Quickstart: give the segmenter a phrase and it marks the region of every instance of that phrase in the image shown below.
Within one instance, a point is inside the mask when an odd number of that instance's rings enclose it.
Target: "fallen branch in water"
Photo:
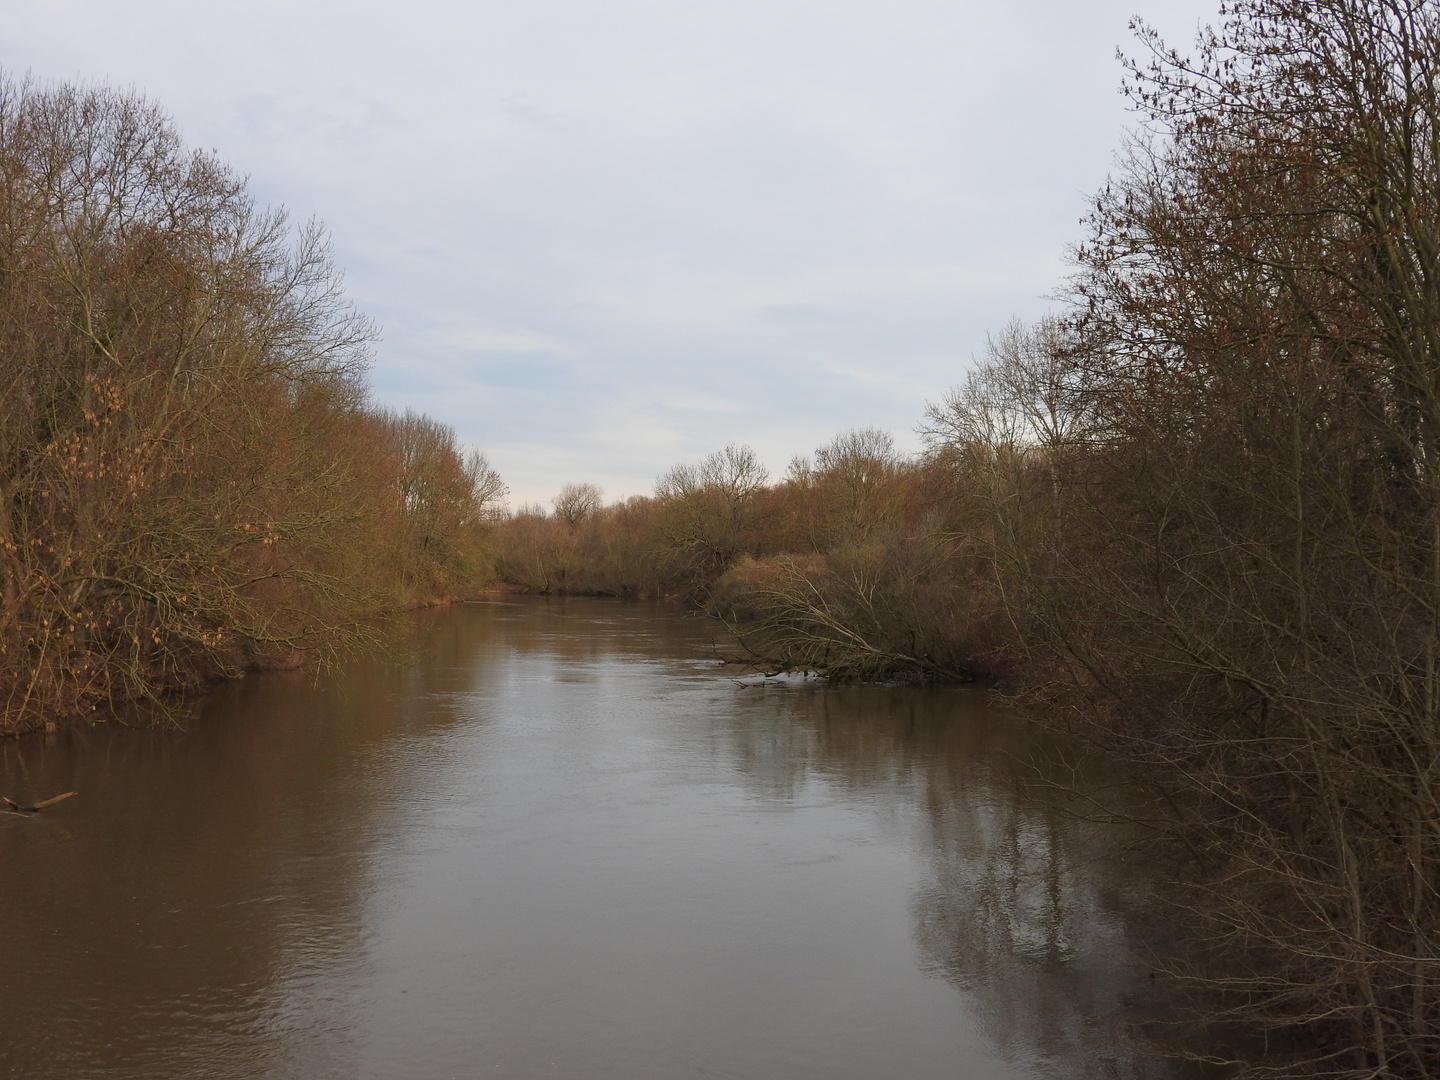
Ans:
[[[69,791],[31,805],[22,805],[4,796],[0,796],[0,800],[15,811],[34,813],[54,805],[79,793],[75,791]]]

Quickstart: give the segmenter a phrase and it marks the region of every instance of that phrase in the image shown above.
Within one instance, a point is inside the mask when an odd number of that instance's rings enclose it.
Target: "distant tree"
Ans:
[[[590,483],[571,483],[565,485],[553,501],[555,515],[572,527],[577,526],[593,518],[603,506],[601,489]]]
[[[754,544],[755,500],[769,477],[751,448],[733,444],[709,456],[697,465],[678,465],[659,479],[655,495],[667,558],[692,588],[703,589]]]
[[[486,455],[481,450],[471,449],[465,453],[463,467],[470,489],[470,497],[483,519],[490,521],[499,521],[504,513],[504,501],[510,490],[499,473],[492,467]]]
[[[506,490],[502,480],[479,451],[461,452],[453,428],[409,409],[403,414],[379,411],[381,445],[394,456],[396,509],[399,525],[396,549],[400,578],[409,600],[439,598],[453,595],[485,576],[481,565],[487,557],[482,536]]]
[[[893,522],[898,510],[897,497],[902,491],[897,479],[902,467],[902,460],[889,433],[873,427],[853,430],[838,435],[830,443],[816,451],[810,477],[814,508],[824,519],[825,547],[843,538],[853,542],[862,540],[876,529]]]

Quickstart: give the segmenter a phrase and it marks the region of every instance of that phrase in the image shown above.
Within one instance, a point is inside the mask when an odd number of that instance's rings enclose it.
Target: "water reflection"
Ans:
[[[183,733],[100,727],[0,745],[0,793],[26,799],[79,789],[63,813],[0,818],[0,924],[8,928],[0,972],[0,1067],[32,1077],[187,1076],[671,1076],[694,1072],[753,1077],[1145,1075],[1126,1038],[1137,974],[1129,962],[1128,914],[1144,903],[1144,878],[1119,861],[1114,838],[1066,815],[1062,793],[1031,779],[1035,734],[973,692],[738,682],[716,665],[713,625],[673,610],[612,602],[523,600],[419,614],[413,664],[365,664],[320,687],[287,673],[224,688]]]
[[[790,798],[818,773],[895,809],[913,804],[924,808],[928,871],[914,891],[912,909],[921,968],[963,990],[1001,1055],[1027,1070],[1048,1076],[1162,1077],[1172,1070],[1149,1053],[1139,1026],[1155,1012],[1139,999],[1155,994],[1132,933],[1148,905],[1150,883],[1140,868],[1124,860],[1132,836],[1119,826],[1086,820],[1074,788],[1076,775],[1060,771],[1045,737],[1012,711],[994,710],[977,690],[795,687],[781,689],[789,724],[776,726],[761,709],[736,710],[737,760],[757,788],[776,798]]]
[[[400,794],[365,783],[376,752],[399,733],[422,734],[454,718],[419,699],[464,688],[456,654],[472,652],[464,628],[437,623],[424,658],[412,666],[360,665],[341,682],[319,689],[298,673],[279,673],[223,687],[207,698],[185,732],[100,725],[0,743],[0,791],[23,801],[77,789],[66,812],[0,818],[0,862],[7,887],[0,891],[4,962],[0,966],[0,1072],[24,1077],[256,1075],[289,1076],[343,1075],[352,1069],[350,1023],[332,989],[364,978],[360,898],[364,891],[365,857],[399,821]]]

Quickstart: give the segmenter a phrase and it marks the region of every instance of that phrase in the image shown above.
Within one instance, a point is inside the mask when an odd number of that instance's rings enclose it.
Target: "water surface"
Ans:
[[[428,613],[415,663],[366,663],[317,686],[295,673],[262,676],[217,691],[183,731],[130,730],[114,723],[0,744],[0,794],[34,800],[75,788],[80,796],[34,817],[1,816],[0,1072],[31,1078],[189,1077],[854,1078],[1139,1076],[1149,1074],[1127,1039],[1146,981],[1127,930],[1145,900],[1145,878],[1123,860],[1119,840],[1066,814],[1064,792],[1032,779],[1036,735],[977,691],[857,688],[735,678],[717,663],[713,624],[649,605],[517,599]]]

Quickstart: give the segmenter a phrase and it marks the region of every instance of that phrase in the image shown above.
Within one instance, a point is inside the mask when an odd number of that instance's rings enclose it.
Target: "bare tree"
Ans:
[[[601,489],[590,483],[572,483],[565,485],[553,501],[556,516],[572,527],[576,527],[593,518],[603,506]]]
[[[241,178],[211,155],[187,150],[161,109],[139,96],[103,88],[0,79],[0,724],[0,731],[26,728],[114,701],[148,697],[298,654],[323,661],[376,640],[374,617],[403,598],[396,582],[399,534],[435,507],[421,478],[463,472],[457,459],[427,473],[426,422],[406,418],[415,440],[386,441],[387,419],[366,409],[363,377],[374,327],[345,300],[324,231],[255,205]],[[479,490],[459,481],[455,503],[473,507]],[[436,542],[447,532],[428,519],[420,531]]]
[[[1142,28],[1153,59],[1133,69],[1132,93],[1148,124],[1097,201],[1075,284],[1094,448],[1071,480],[1091,541],[1070,546],[1060,576],[1071,602],[1053,629],[1115,746],[1147,763],[1180,837],[1199,857],[1193,912],[1234,948],[1221,966],[1201,970],[1244,1017],[1288,1031],[1297,1050],[1288,1068],[1341,1076],[1434,1076],[1440,1073],[1440,906],[1440,736],[1440,218],[1440,8],[1420,0],[1241,0],[1191,63]]]
[[[753,545],[756,497],[763,489],[769,475],[749,447],[731,445],[705,458],[699,465],[679,465],[658,480],[655,497],[661,514],[661,529],[668,556],[694,588],[703,589]]]
[[[481,517],[489,521],[498,521],[504,512],[504,501],[510,490],[500,475],[490,464],[486,455],[478,449],[471,449],[464,455],[464,472],[470,487],[470,496]]]

